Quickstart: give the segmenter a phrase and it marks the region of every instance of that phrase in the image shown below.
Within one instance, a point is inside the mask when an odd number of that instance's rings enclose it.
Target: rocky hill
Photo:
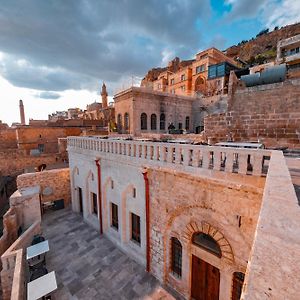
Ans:
[[[230,47],[224,51],[226,55],[234,59],[238,58],[250,64],[261,63],[267,61],[274,60],[276,56],[276,50],[278,41],[291,37],[295,35],[300,34],[300,23],[295,23],[297,24],[290,25],[280,28],[276,28],[272,31],[264,30],[259,33],[256,37],[248,41],[243,41],[236,45]]]

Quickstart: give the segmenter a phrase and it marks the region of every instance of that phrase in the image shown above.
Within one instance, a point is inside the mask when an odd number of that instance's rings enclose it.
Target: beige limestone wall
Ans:
[[[26,187],[30,187],[35,185],[39,185],[41,189],[41,202],[53,201],[55,200],[64,199],[65,206],[69,205],[71,197],[70,184],[70,175],[69,168],[62,169],[57,169],[33,173],[28,173],[17,176],[17,185],[19,190]],[[51,191],[49,195],[47,193],[47,188],[49,191],[49,187]]]
[[[256,230],[254,242],[246,274],[244,290],[241,299],[248,300],[261,300],[270,299],[279,300],[284,299],[295,300],[299,299],[300,291],[299,279],[300,261],[300,208],[286,163],[282,152],[277,151],[272,154],[262,201],[262,205]]]
[[[99,202],[98,183],[98,170],[95,162],[96,158],[100,158],[101,172],[101,191],[102,215],[103,233],[113,242],[131,257],[144,266],[146,263],[146,246],[145,201],[145,190],[144,181],[141,167],[126,161],[119,161],[111,157],[100,156],[95,153],[88,156],[69,149],[69,155],[71,179],[72,201],[72,207],[74,211],[80,212],[79,197],[79,188],[82,188],[83,208],[82,215],[85,221],[91,225],[98,231],[100,227],[99,222],[99,206],[97,215],[93,213],[91,192],[96,194]],[[141,241],[140,245],[131,240],[131,212],[140,216],[140,231]],[[119,225],[118,229],[111,227],[112,219],[111,204],[113,203],[118,206],[118,215]],[[135,188],[135,197],[132,195]]]
[[[17,238],[17,233],[19,225],[18,222],[15,208],[10,208],[5,214],[3,217],[3,233],[0,239],[0,257],[4,253]]]
[[[262,189],[255,186],[246,186],[242,184],[231,184],[211,179],[206,179],[176,172],[149,169],[150,187],[151,259],[151,272],[162,281],[175,288],[186,297],[190,298],[191,274],[191,253],[219,268],[221,273],[220,292],[220,299],[230,299],[233,271],[245,272],[249,255],[253,240],[262,198]],[[221,241],[223,254],[221,259],[191,244],[191,234],[196,231],[213,232]],[[183,246],[182,277],[181,279],[173,275],[170,269],[170,237],[177,237]]]
[[[1,273],[1,279],[2,295],[4,300],[13,299],[24,299],[25,273],[25,264],[23,250],[30,245],[32,239],[35,234],[41,233],[41,215],[39,194],[40,188],[39,186],[34,186],[32,187],[24,188],[16,191],[10,198],[10,209],[4,217],[5,225],[3,237],[0,239],[1,259],[2,270]],[[18,230],[21,226],[23,232],[18,239]]]
[[[24,187],[17,190],[10,198],[10,207],[15,209],[18,224],[21,226],[23,231],[30,227],[33,223],[37,221],[41,221],[40,195],[40,186],[33,185],[29,187]]]
[[[26,280],[25,275],[25,258],[24,251],[31,243],[34,235],[41,233],[41,225],[40,221],[36,221],[13,243],[1,257],[2,266],[3,268],[1,272],[1,280],[2,296],[4,300],[15,299],[24,299],[26,292],[24,295],[25,289],[24,289]]]
[[[132,88],[115,96],[115,105],[116,121],[119,114],[122,116],[123,121],[125,113],[128,112],[130,116],[130,134],[136,135],[140,135],[143,133],[151,133],[167,132],[169,123],[173,123],[177,129],[179,124],[182,123],[182,129],[185,129],[185,120],[187,116],[190,118],[190,128],[192,129],[193,120],[192,105],[194,98],[185,96],[180,96],[159,92],[147,90],[143,88]],[[141,130],[141,113],[147,113],[147,130]],[[166,118],[165,121],[165,130],[160,130],[160,116],[163,112]],[[151,131],[151,115],[156,114],[156,129]]]

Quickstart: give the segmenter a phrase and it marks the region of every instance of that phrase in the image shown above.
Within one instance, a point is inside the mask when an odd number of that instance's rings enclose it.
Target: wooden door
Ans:
[[[193,255],[192,258],[192,282],[191,293],[192,299],[199,300],[219,300],[220,273],[218,268],[215,267]]]
[[[83,213],[83,203],[82,194],[82,190],[79,186],[78,190],[79,198],[79,210],[82,215]]]

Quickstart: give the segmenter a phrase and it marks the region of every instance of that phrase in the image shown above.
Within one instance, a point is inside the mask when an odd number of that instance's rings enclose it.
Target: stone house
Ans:
[[[155,91],[160,91],[183,96],[193,96],[202,95],[209,96],[217,94],[226,94],[229,76],[229,72],[220,76],[215,76],[213,78],[209,74],[209,67],[224,63],[230,65],[232,69],[237,69],[237,64],[235,61],[228,57],[221,51],[213,47],[201,52],[196,55],[195,59],[182,61],[180,61],[178,57],[171,61],[165,71],[163,71],[159,74],[157,79],[152,82],[152,89]],[[145,81],[143,81],[142,86],[146,85]],[[213,79],[217,77],[218,77],[218,81]]]
[[[266,150],[233,149],[214,147],[106,139],[97,138],[69,137],[68,142],[72,203],[73,210],[81,213],[84,220],[103,233],[129,255],[142,264],[162,282],[174,288],[186,298],[202,299],[201,293],[212,293],[216,299],[240,299],[243,283],[251,253],[260,212],[260,208],[264,200],[265,177],[268,172],[268,165],[266,157],[272,157],[273,152]],[[247,162],[249,157],[252,166],[250,170]],[[203,281],[209,282],[204,286],[198,284]]]

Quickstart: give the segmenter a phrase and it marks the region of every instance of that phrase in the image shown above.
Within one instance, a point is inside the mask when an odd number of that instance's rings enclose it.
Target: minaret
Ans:
[[[21,125],[25,125],[25,115],[23,101],[21,100],[19,100],[19,107],[20,113]]]
[[[103,82],[101,94],[102,100],[102,106],[103,108],[107,108],[108,103],[107,102],[107,96],[108,96],[105,83]]]

